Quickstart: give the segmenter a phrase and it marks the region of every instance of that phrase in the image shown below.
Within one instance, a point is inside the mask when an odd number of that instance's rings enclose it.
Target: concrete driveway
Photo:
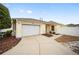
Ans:
[[[14,47],[8,51],[2,54],[5,55],[73,55],[77,54],[75,53],[69,49],[70,48],[65,47],[59,43],[54,40],[56,38],[62,36],[60,35],[59,35],[51,37],[50,38],[42,35],[39,35],[35,36],[31,36],[22,38],[22,39],[17,46]]]

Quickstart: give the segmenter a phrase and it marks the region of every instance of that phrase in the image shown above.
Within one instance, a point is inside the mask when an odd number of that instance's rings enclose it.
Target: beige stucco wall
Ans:
[[[22,36],[22,26],[21,21],[16,21],[16,38],[21,38]]]
[[[54,26],[55,32],[58,33],[58,30],[63,26],[59,25],[55,25],[57,26]]]
[[[47,25],[47,32],[48,34],[51,30],[51,25]]]
[[[22,24],[31,24],[36,25],[40,25],[40,34],[42,34],[46,33],[46,25],[42,23],[36,23],[32,22],[20,21],[17,20],[16,23],[16,38],[18,38],[22,37]]]
[[[57,25],[53,28],[55,28],[55,32],[56,31],[63,26],[59,25]]]
[[[40,27],[40,34],[42,34],[46,33],[46,25],[45,24],[41,24]]]

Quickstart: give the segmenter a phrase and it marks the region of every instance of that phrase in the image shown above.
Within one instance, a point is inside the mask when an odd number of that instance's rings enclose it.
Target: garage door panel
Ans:
[[[25,36],[35,35],[39,34],[39,32],[40,26],[36,25],[22,25],[22,35]]]

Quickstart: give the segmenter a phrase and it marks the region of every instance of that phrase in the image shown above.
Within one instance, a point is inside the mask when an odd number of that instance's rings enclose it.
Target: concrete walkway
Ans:
[[[53,37],[49,37],[51,38],[41,35],[36,35],[38,36],[24,37],[19,43],[19,44],[8,51],[2,54],[5,55],[73,55],[77,54],[75,53],[69,49],[70,48],[65,47],[59,43],[54,40],[56,38],[62,36],[60,35],[59,35]]]

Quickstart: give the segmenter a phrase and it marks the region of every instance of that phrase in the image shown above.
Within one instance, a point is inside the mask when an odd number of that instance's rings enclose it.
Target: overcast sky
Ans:
[[[32,4],[26,3],[5,3],[7,4],[3,4],[9,9],[11,17],[14,18],[33,18],[38,19],[43,18],[44,21],[52,21],[50,20],[64,24],[74,23],[75,24],[79,24],[79,4],[58,4],[50,3],[44,4],[46,3],[40,4],[36,3],[38,4],[30,3]]]

